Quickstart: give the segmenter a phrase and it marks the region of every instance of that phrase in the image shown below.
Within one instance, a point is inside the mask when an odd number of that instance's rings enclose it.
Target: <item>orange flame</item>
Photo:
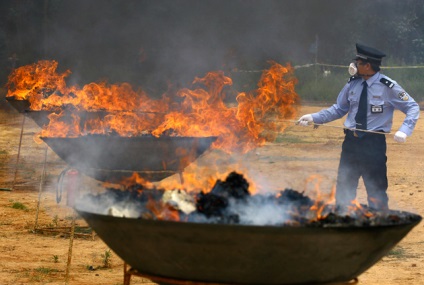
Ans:
[[[278,132],[282,132],[288,125],[277,121],[292,119],[296,116],[296,109],[300,99],[293,88],[297,82],[293,75],[293,69],[289,64],[285,67],[273,61],[271,68],[263,72],[256,90],[237,94],[237,107],[228,107],[224,102],[225,94],[223,88],[232,84],[232,79],[224,75],[223,71],[209,72],[202,78],[195,78],[193,84],[205,86],[207,88],[181,89],[176,94],[183,102],[175,102],[165,95],[158,99],[150,99],[142,89],[135,91],[130,84],[124,83],[111,85],[105,82],[90,83],[80,88],[76,86],[66,87],[65,78],[72,72],[57,73],[58,62],[54,61],[41,61],[37,63],[15,69],[9,77],[7,97],[12,97],[16,100],[29,100],[31,111],[47,110],[56,113],[50,115],[50,124],[43,129],[41,135],[45,137],[62,137],[81,136],[92,133],[97,134],[108,134],[113,132],[123,136],[138,136],[144,134],[151,134],[155,136],[172,135],[197,137],[218,136],[213,146],[228,151],[239,150],[245,152],[275,138]],[[68,118],[61,119],[62,116],[72,116],[72,121]],[[73,110],[71,115],[63,110]]]
[[[147,188],[152,188],[154,187],[153,184],[141,177],[135,172],[134,172],[131,177],[125,178],[120,182],[121,185],[127,188],[128,188],[133,185],[138,184],[138,185],[142,185]]]
[[[43,60],[36,63],[15,69],[9,76],[7,85],[8,89],[7,97],[15,97],[16,100],[27,100],[34,101],[31,99],[37,100],[46,92],[56,91],[62,92],[67,89],[65,79],[71,72],[68,70],[59,75],[56,71],[58,64],[56,61],[51,61]]]
[[[147,205],[147,209],[153,214],[155,218],[159,220],[163,220],[180,221],[179,213],[178,210],[177,210],[166,204],[165,204],[161,201],[154,200],[153,198],[149,197]]]

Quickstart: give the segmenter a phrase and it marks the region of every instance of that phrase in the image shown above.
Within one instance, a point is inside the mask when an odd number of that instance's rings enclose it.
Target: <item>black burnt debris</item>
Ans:
[[[320,201],[315,201],[302,193],[292,189],[287,188],[277,193],[251,195],[248,190],[249,184],[242,174],[231,172],[224,181],[218,180],[210,192],[190,193],[180,190],[148,189],[143,185],[135,184],[128,187],[124,190],[108,188],[106,192],[96,195],[91,195],[81,200],[88,204],[98,208],[93,211],[110,215],[135,218],[160,219],[166,220],[170,216],[175,221],[199,223],[234,224],[289,226],[322,227],[360,227],[403,224],[415,221],[421,217],[407,212],[389,210],[384,212],[379,212],[364,205],[360,205],[347,210],[338,208],[333,205],[327,205]],[[165,210],[169,214],[162,214]]]
[[[221,222],[232,223],[239,223],[238,215],[229,213],[227,209],[230,203],[230,199],[236,199],[242,202],[246,202],[246,199],[251,196],[248,190],[249,184],[243,176],[235,172],[231,172],[227,177],[225,181],[218,180],[210,192],[206,194],[202,192],[196,196],[196,206],[197,212],[204,215],[208,218],[214,218]],[[189,217],[190,220],[196,219],[196,212]]]

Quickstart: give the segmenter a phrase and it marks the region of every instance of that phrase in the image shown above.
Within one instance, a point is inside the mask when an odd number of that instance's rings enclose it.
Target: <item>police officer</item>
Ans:
[[[351,204],[356,198],[356,194],[359,178],[362,177],[366,188],[369,207],[380,210],[388,210],[388,197],[386,192],[388,187],[386,156],[386,138],[384,134],[391,131],[393,115],[395,109],[402,111],[406,116],[401,126],[394,136],[394,140],[400,143],[405,142],[407,137],[412,134],[420,113],[418,104],[399,84],[388,77],[380,73],[381,62],[385,54],[374,48],[356,44],[357,55],[349,67],[349,72],[352,76],[338,95],[336,103],[329,108],[316,113],[304,115],[298,120],[298,124],[304,126],[315,123],[322,124],[341,118],[347,114],[344,124],[345,128],[345,137],[342,147],[336,187],[336,204],[341,208]]]

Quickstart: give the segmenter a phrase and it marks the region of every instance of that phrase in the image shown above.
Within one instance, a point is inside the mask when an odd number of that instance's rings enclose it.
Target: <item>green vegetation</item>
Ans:
[[[59,270],[51,268],[42,267],[38,267],[33,270],[33,273],[30,279],[32,280],[30,281],[41,282],[51,282],[51,280],[47,278],[49,275],[61,272],[61,270]]]
[[[39,267],[35,269],[34,270],[34,271],[40,273],[44,274],[48,274],[54,272],[60,272],[56,269],[49,268],[43,267]]]
[[[53,223],[54,227],[57,227],[58,225],[58,219],[59,221],[58,215],[55,215],[53,219]]]
[[[103,268],[110,268],[111,266],[111,250],[109,249],[107,250],[106,250],[104,254],[101,255],[103,259]]]
[[[295,70],[295,75],[298,79],[298,83],[296,86],[296,91],[303,101],[334,103],[339,93],[350,77],[347,71],[347,66],[349,62],[347,58],[346,68],[334,67],[325,69],[330,72],[325,76],[322,68],[313,66],[306,68],[300,68]],[[424,101],[424,92],[422,92],[424,85],[422,79],[424,76],[424,69],[417,69],[401,68],[391,69],[389,66],[386,70],[383,66],[381,72],[395,81],[399,84],[418,102]]]
[[[75,226],[74,232],[76,233],[85,234],[92,234],[92,229],[89,227],[85,227]]]
[[[303,139],[299,136],[287,134],[279,134],[276,139],[275,142],[276,143],[307,143],[309,142]]]
[[[25,210],[23,211],[28,211],[27,205],[26,207],[23,203],[19,202],[15,202],[12,204],[12,208],[16,209]]]
[[[415,255],[408,253],[404,248],[400,246],[396,246],[392,250],[391,249],[387,255],[387,257],[396,258],[414,258],[415,256]]]

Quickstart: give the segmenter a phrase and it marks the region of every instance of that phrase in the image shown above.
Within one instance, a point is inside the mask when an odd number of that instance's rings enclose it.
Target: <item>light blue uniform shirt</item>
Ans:
[[[410,136],[413,131],[420,114],[419,106],[413,98],[399,85],[394,81],[379,72],[378,72],[366,81],[368,86],[368,100],[367,123],[367,130],[376,131],[390,132],[392,127],[394,109],[402,111],[406,116],[399,130]],[[336,103],[329,108],[313,114],[312,115],[314,123],[321,124],[342,118],[344,115],[348,114],[344,123],[345,128],[354,129],[360,127],[356,125],[355,117],[357,113],[360,97],[363,87],[362,82],[365,81],[361,78],[357,78],[352,80],[345,85],[338,95]],[[390,87],[380,82],[381,78],[388,80]]]

